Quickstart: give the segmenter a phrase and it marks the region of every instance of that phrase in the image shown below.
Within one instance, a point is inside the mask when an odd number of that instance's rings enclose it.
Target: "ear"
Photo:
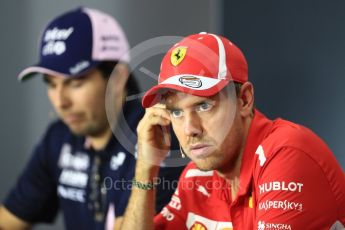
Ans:
[[[254,104],[254,88],[251,82],[246,82],[242,85],[239,97],[239,107],[242,117],[246,117],[251,116]]]

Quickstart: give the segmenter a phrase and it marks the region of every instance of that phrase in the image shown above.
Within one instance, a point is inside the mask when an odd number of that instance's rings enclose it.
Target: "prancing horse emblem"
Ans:
[[[187,50],[187,47],[184,47],[180,46],[178,47],[177,47],[172,51],[171,56],[171,61],[172,65],[176,66],[180,64],[184,58],[186,54]]]

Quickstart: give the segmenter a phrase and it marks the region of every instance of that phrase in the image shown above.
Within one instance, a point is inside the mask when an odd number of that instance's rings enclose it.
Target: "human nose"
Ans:
[[[203,130],[200,117],[196,114],[192,112],[193,113],[185,114],[184,127],[184,131],[187,136],[195,137],[201,135],[203,131]]]

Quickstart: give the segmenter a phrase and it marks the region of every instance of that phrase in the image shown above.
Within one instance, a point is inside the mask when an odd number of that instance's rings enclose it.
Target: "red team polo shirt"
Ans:
[[[333,230],[344,229],[345,221],[345,175],[332,153],[323,141],[307,128],[281,119],[271,121],[256,110],[249,132],[241,166],[239,191],[237,197],[232,201],[230,185],[214,171],[203,172],[197,169],[194,163],[189,164],[181,175],[177,189],[170,202],[155,218],[156,229],[177,230],[183,229],[208,230],[228,230],[232,229],[239,230],[256,229],[261,230],[292,229]]]

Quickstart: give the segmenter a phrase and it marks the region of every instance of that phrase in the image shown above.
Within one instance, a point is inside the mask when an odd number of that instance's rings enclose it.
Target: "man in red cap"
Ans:
[[[269,120],[254,107],[254,87],[248,80],[247,62],[241,51],[231,42],[223,37],[206,33],[202,33],[186,37],[170,49],[162,60],[158,84],[148,91],[141,102],[146,109],[145,115],[138,125],[138,159],[131,197],[126,211],[122,229],[134,229],[139,226],[143,229],[257,229],[261,230],[282,229],[343,229],[345,224],[345,175],[327,145],[309,129],[283,119]],[[154,202],[155,186],[152,180],[157,174],[159,164],[164,158],[169,145],[164,136],[169,135],[166,128],[171,123],[181,146],[181,153],[187,155],[192,161],[185,169],[180,178],[177,189],[169,204],[154,218]]]

